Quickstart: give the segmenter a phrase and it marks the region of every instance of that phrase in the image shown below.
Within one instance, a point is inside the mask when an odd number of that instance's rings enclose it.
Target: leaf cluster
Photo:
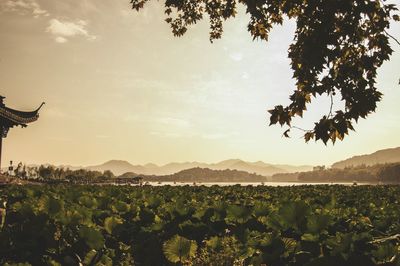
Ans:
[[[328,265],[376,265],[389,262],[400,263],[400,240],[397,236],[400,231],[400,210],[399,206],[400,190],[399,186],[356,186],[245,187],[236,186],[228,187],[172,187],[74,186],[68,185],[44,186],[11,186],[0,189],[1,194],[7,201],[4,221],[0,231],[0,264],[27,263],[31,265],[111,265],[168,265],[175,263],[190,265],[221,265],[221,261],[233,265]]]
[[[399,22],[398,8],[392,4],[386,4],[380,0],[363,1],[311,0],[252,0],[165,0],[166,23],[170,24],[173,34],[178,37],[183,35],[191,25],[195,24],[206,17],[210,20],[210,41],[221,38],[223,31],[223,22],[237,14],[238,5],[243,5],[250,18],[247,28],[252,38],[268,41],[269,34],[274,25],[283,23],[286,17],[296,21],[296,29],[292,43],[287,51],[296,84],[296,88],[290,98],[290,104],[286,106],[278,105],[270,110],[270,125],[277,124],[289,127],[284,133],[285,138],[289,136],[292,119],[296,116],[302,117],[312,99],[318,96],[326,95],[332,98],[338,94],[344,103],[344,109],[334,112],[331,105],[329,112],[314,124],[313,129],[305,130],[304,138],[307,143],[310,139],[321,140],[325,143],[343,139],[353,129],[353,124],[361,118],[365,118],[376,110],[377,104],[382,99],[382,94],[376,86],[377,71],[384,61],[389,60],[392,50],[389,41],[390,36],[387,32],[391,22]],[[132,8],[138,11],[150,0],[131,0]]]

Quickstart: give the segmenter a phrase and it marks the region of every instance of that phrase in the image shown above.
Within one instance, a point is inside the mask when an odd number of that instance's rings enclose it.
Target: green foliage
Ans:
[[[93,261],[95,261],[98,254],[95,250],[91,250],[85,255],[87,256],[85,256],[83,261],[84,265],[92,265]]]
[[[174,237],[164,243],[163,248],[163,250],[164,254],[169,261],[175,263],[180,262],[182,263],[190,259],[190,258],[195,256],[197,249],[197,244],[195,241],[189,240],[185,238],[178,235],[175,235]]]
[[[400,187],[392,185],[384,186],[345,186],[243,187],[239,186],[221,187],[173,187],[169,186],[157,187],[58,185],[42,185],[38,186],[9,186],[0,188],[0,197],[4,204],[4,221],[0,233],[0,265],[24,263],[28,265],[133,265],[170,265],[174,263],[189,265],[395,265],[400,261],[400,207]]]
[[[382,263],[386,263],[391,262],[391,261],[398,253],[398,247],[397,247],[390,243],[384,243],[380,245],[379,245],[377,250],[372,251],[372,253],[375,257],[378,262]]]
[[[307,228],[311,233],[318,234],[320,233],[328,227],[330,223],[333,218],[329,215],[325,214],[315,214],[317,215],[311,216],[309,217],[307,223]]]
[[[99,231],[95,229],[90,227],[82,226],[79,231],[79,235],[85,242],[90,248],[95,249],[100,249],[103,247],[104,243],[104,239],[103,235]]]
[[[287,138],[291,127],[292,118],[296,116],[301,117],[314,96],[325,95],[333,99],[334,95],[339,95],[344,103],[344,110],[334,110],[327,108],[327,114],[314,124],[314,128],[306,131],[304,137],[307,142],[312,139],[321,140],[326,144],[329,140],[334,143],[337,139],[341,140],[353,129],[353,123],[375,111],[377,104],[381,99],[382,95],[376,87],[377,71],[384,61],[388,61],[393,51],[390,46],[389,37],[386,31],[393,22],[399,21],[399,15],[395,13],[398,9],[394,4],[386,4],[381,0],[361,1],[321,1],[307,0],[303,1],[295,0],[276,1],[268,0],[255,1],[235,0],[201,0],[175,1],[165,0],[165,7],[166,21],[171,27],[174,36],[182,36],[191,25],[195,24],[204,18],[210,18],[210,41],[221,38],[223,31],[223,22],[237,14],[238,5],[242,4],[250,18],[248,25],[248,30],[253,38],[267,41],[273,26],[282,24],[285,18],[296,20],[296,29],[292,43],[288,50],[293,76],[296,81],[296,87],[294,92],[290,97],[290,104],[286,106],[278,105],[270,111],[270,125],[275,124],[285,125],[289,127],[284,133]],[[150,0],[131,0],[132,8],[138,11]]]
[[[115,217],[107,217],[104,222],[104,227],[106,231],[110,234],[112,234],[113,230],[119,225],[123,223],[123,220],[119,218]]]
[[[5,223],[6,211],[6,209],[0,208],[0,230],[2,229]]]
[[[51,216],[55,215],[62,211],[64,206],[63,205],[63,201],[55,199],[56,198],[44,196],[39,199],[39,210],[40,210],[50,215]]]
[[[243,206],[232,205],[227,207],[227,211],[226,219],[227,223],[234,223],[234,224],[238,223],[242,223],[242,224],[248,221],[251,217],[251,210],[248,208],[244,206]]]
[[[279,214],[281,223],[288,227],[292,227],[298,229],[302,228],[304,225],[304,221],[305,223],[306,216],[310,211],[309,206],[305,203],[301,201],[295,201],[297,202],[292,202],[284,204],[279,210]]]
[[[197,253],[195,258],[190,262],[194,265],[199,265],[197,266],[206,265],[214,266],[227,265],[231,265],[236,266],[243,265],[243,261],[242,254],[243,246],[238,240],[235,236],[231,236],[219,237],[215,236],[205,241],[206,243]]]

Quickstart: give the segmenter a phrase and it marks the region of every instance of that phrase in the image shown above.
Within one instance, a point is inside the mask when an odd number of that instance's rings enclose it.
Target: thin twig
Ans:
[[[390,34],[385,30],[383,31],[391,38],[399,45],[400,45],[400,43],[395,37]],[[385,7],[386,6],[384,2],[381,0],[380,0],[381,4]]]
[[[393,36],[390,34],[385,30],[383,31],[391,38],[399,45],[400,45],[399,39],[398,41],[394,36]]]
[[[297,129],[302,131],[305,132],[310,132],[313,130],[308,130],[295,126],[290,126],[291,130],[293,127],[293,129]]]

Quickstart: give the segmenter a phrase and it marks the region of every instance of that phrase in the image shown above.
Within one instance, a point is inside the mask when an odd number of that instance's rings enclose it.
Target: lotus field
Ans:
[[[400,186],[303,186],[289,187],[247,186],[213,187],[191,186],[177,187],[169,186],[151,187],[107,186],[38,185],[34,186],[7,186],[0,189],[0,265],[225,265],[400,265]]]

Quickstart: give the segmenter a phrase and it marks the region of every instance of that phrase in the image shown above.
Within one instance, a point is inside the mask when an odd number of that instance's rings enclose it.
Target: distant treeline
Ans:
[[[227,182],[267,182],[267,177],[238,170],[232,170],[228,169],[224,170],[214,170],[207,168],[203,168],[197,167],[195,168],[187,169],[171,175],[157,176],[143,176],[143,181],[169,182]]]
[[[272,176],[272,181],[307,182],[351,182],[355,181],[360,182],[371,182],[378,183],[376,182],[391,183],[400,183],[400,163],[393,163],[389,164],[379,164],[371,166],[362,165],[353,167],[347,167],[343,169],[332,168],[326,169],[322,168],[317,168],[313,171],[296,173],[277,174]]]
[[[103,171],[105,172],[87,170],[85,169],[71,170],[67,168],[59,168],[49,165],[50,166],[42,165],[38,167],[33,167],[25,166],[20,163],[14,170],[8,173],[9,175],[17,177],[26,180],[31,180],[47,182],[56,182],[60,181],[71,182],[101,182],[107,180],[114,179],[115,175],[110,171]]]
[[[40,166],[38,169],[38,175],[40,178],[47,179],[63,180],[74,181],[98,181],[110,179],[115,178],[115,175],[110,171],[106,171],[102,172],[83,169],[73,170],[61,168],[56,168],[52,166]]]
[[[266,182],[268,177],[237,170],[214,170],[207,168],[195,168],[184,170],[174,174],[161,176],[149,175],[140,175],[130,172],[124,174],[116,177],[111,171],[106,171],[102,172],[85,169],[73,170],[66,168],[57,168],[53,166],[27,167],[21,165],[15,169],[12,174],[13,175],[22,179],[46,182],[61,182],[84,183],[129,183],[130,181],[141,182],[139,181],[148,182]]]

